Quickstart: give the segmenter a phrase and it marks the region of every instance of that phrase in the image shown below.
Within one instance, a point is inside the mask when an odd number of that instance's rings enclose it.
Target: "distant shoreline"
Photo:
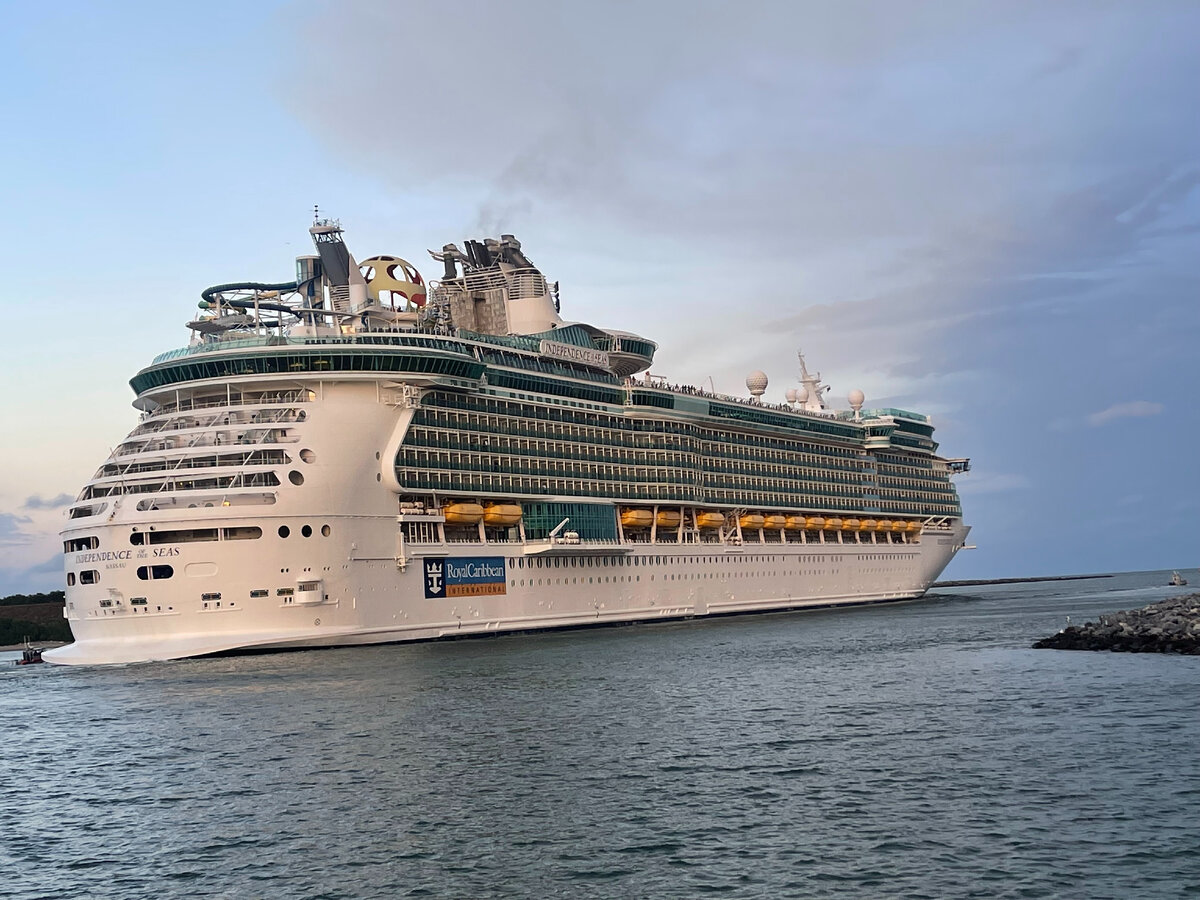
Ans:
[[[975,580],[954,580],[934,582],[931,588],[946,587],[978,586],[987,585],[1065,581],[1071,581],[1110,578],[1115,576],[1111,574],[1095,574],[1091,575],[1078,575],[1006,578]]]
[[[54,649],[65,645],[70,642],[56,641],[31,641],[30,646],[36,647],[42,649]],[[0,652],[19,651],[26,649],[25,643],[0,646]]]

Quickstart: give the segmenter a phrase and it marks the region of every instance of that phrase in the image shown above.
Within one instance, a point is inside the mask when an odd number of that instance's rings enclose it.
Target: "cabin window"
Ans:
[[[76,585],[76,578],[75,573],[71,572],[66,575],[66,582],[68,587]]]
[[[158,565],[154,566],[142,566],[137,569],[137,577],[141,580],[163,580],[171,578],[174,574],[173,567],[169,565]]]
[[[81,584],[95,584],[100,582],[100,576],[98,570],[85,570],[79,573],[79,580]]]

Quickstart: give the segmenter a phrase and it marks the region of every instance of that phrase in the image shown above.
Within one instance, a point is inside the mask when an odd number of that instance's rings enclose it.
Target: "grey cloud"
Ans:
[[[1088,424],[1094,427],[1103,425],[1124,418],[1138,418],[1159,415],[1165,410],[1163,404],[1149,401],[1132,401],[1112,405],[1100,411],[1091,414],[1086,417]]]
[[[0,545],[18,545],[27,543],[30,539],[29,535],[24,531],[24,526],[29,524],[31,520],[27,517],[18,516],[10,513],[0,513]]]
[[[52,498],[44,499],[38,495],[33,495],[27,498],[22,505],[22,508],[31,510],[56,509],[67,506],[74,500],[74,495],[63,493]]]

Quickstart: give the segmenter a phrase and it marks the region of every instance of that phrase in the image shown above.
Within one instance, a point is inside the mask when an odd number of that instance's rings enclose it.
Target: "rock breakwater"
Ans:
[[[1040,640],[1033,644],[1034,649],[1105,650],[1120,652],[1149,652],[1200,655],[1200,594],[1189,594],[1152,604],[1144,608],[1101,615],[1098,622],[1088,622],[1080,626],[1069,626],[1052,637]]]

